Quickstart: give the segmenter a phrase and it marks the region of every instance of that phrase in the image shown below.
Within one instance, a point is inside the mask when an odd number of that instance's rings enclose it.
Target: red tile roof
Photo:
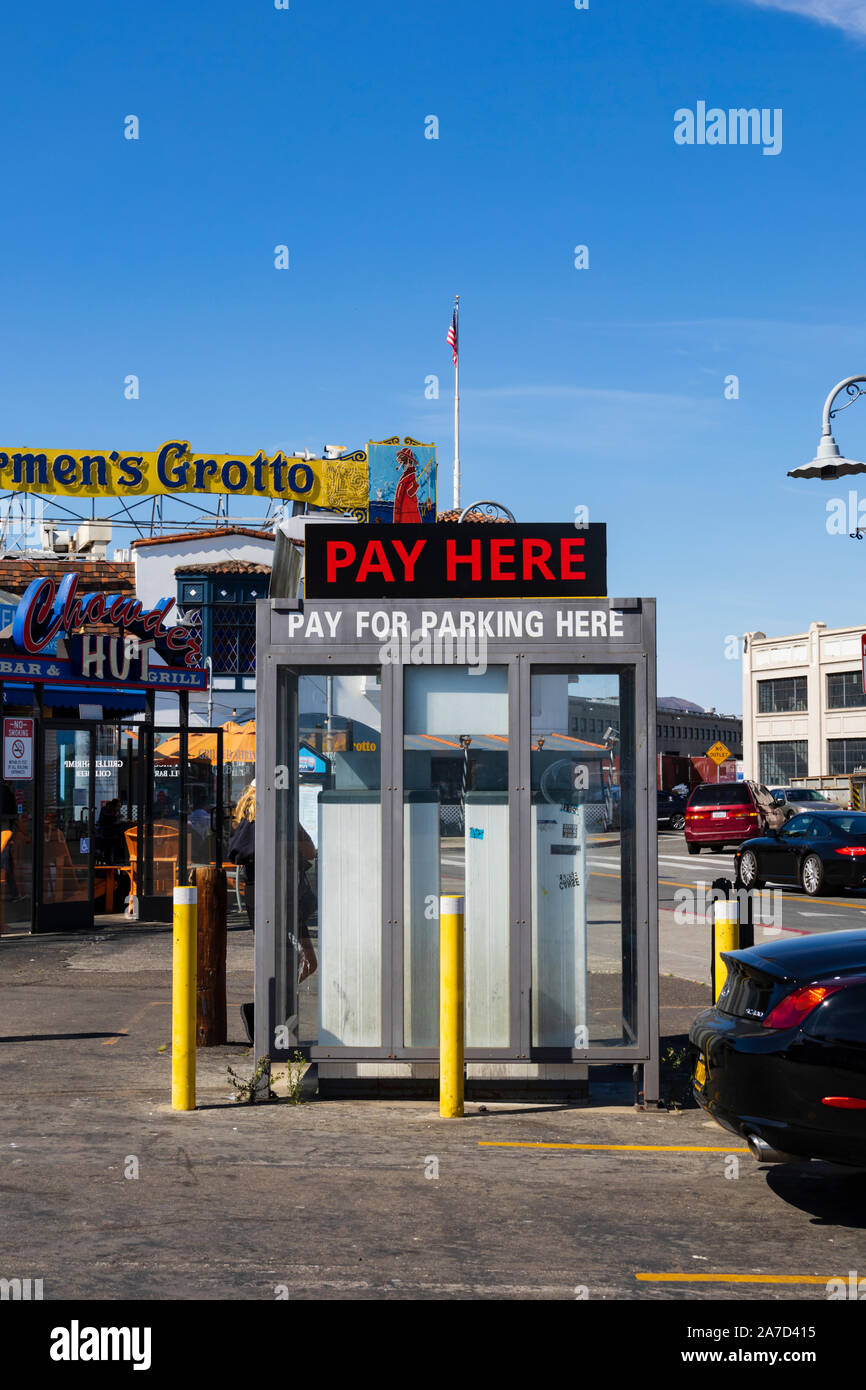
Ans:
[[[198,564],[190,563],[175,567],[174,574],[186,574],[206,572],[215,572],[229,574],[252,574],[271,575],[271,566],[253,562],[228,560],[230,561],[217,561]]]
[[[7,555],[0,558],[0,587],[15,595],[22,595],[34,578],[49,577],[59,582],[66,574],[75,573],[80,577],[80,589],[85,592],[131,592],[135,590],[134,565],[131,561],[95,560],[76,559],[65,556],[36,556],[27,559]]]
[[[241,527],[225,527],[206,530],[200,530],[168,534],[160,536],[137,539],[131,542],[131,548],[139,548],[147,546],[170,544],[192,540],[223,538],[238,536],[274,541],[275,537],[273,531],[257,530]]]

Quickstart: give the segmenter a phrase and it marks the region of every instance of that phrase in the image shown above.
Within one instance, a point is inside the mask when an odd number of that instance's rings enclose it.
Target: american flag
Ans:
[[[456,367],[458,360],[458,328],[457,309],[455,307],[452,313],[452,320],[448,332],[446,341],[451,346],[453,363]]]

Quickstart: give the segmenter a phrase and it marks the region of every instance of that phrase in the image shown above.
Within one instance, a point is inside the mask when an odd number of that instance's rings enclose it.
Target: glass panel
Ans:
[[[786,678],[758,681],[759,713],[803,712],[807,710],[807,680],[806,675]]]
[[[538,1048],[574,1048],[634,1041],[636,1033],[635,790],[634,688],[632,670],[578,671],[561,668],[535,668],[531,677],[532,1045]],[[589,707],[603,711],[599,734],[592,740],[573,737],[567,732]]]
[[[858,708],[866,705],[866,695],[863,688],[863,675],[861,670],[827,674],[827,705],[829,709],[846,708]]]
[[[33,923],[33,903],[32,894],[33,872],[33,780],[2,783],[2,803],[0,807],[0,930],[31,930]]]
[[[438,895],[455,894],[465,896],[465,1040],[468,1047],[509,1046],[509,974],[508,672],[506,667],[406,667],[404,679],[404,1045],[437,1047],[439,1036],[439,962]]]
[[[375,670],[344,674],[322,671],[280,672],[278,758],[287,771],[276,783],[277,823],[277,922],[287,922],[285,937],[278,931],[276,968],[278,982],[277,1017],[287,1024],[288,1047],[294,1042],[350,1047],[380,1046],[382,1039],[381,783],[381,683]]]
[[[48,905],[90,901],[89,869],[91,828],[89,784],[91,757],[91,735],[87,730],[49,729],[45,733],[44,797],[44,819],[42,829],[42,903]]]
[[[804,739],[782,742],[763,742],[758,744],[759,756],[759,775],[762,782],[769,785],[786,785],[792,777],[806,775],[808,771],[808,741]]]
[[[866,739],[858,738],[828,739],[828,770],[830,774],[839,775],[849,774],[866,765]],[[804,756],[803,775],[807,772]]]
[[[135,793],[131,783],[131,771],[132,759],[129,735],[124,738],[118,725],[100,724],[94,734],[96,744],[95,763],[95,796],[96,816],[95,839],[95,865],[124,866],[128,861],[128,848],[125,833],[134,823],[133,802]]]

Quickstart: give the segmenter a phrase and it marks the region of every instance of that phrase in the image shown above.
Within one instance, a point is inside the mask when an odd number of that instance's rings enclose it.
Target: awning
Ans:
[[[106,709],[128,712],[143,712],[147,706],[145,692],[111,687],[56,685],[46,683],[42,687],[45,704],[50,707],[77,707],[82,704],[99,705]],[[3,701],[5,705],[32,704],[34,699],[34,688],[32,684],[21,684],[5,681],[3,685]]]

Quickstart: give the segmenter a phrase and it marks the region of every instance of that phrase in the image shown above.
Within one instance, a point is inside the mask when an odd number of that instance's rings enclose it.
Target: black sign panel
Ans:
[[[397,598],[585,598],[606,596],[606,525],[598,522],[582,527],[548,524],[491,523],[316,525],[305,528],[305,596],[312,599]]]

